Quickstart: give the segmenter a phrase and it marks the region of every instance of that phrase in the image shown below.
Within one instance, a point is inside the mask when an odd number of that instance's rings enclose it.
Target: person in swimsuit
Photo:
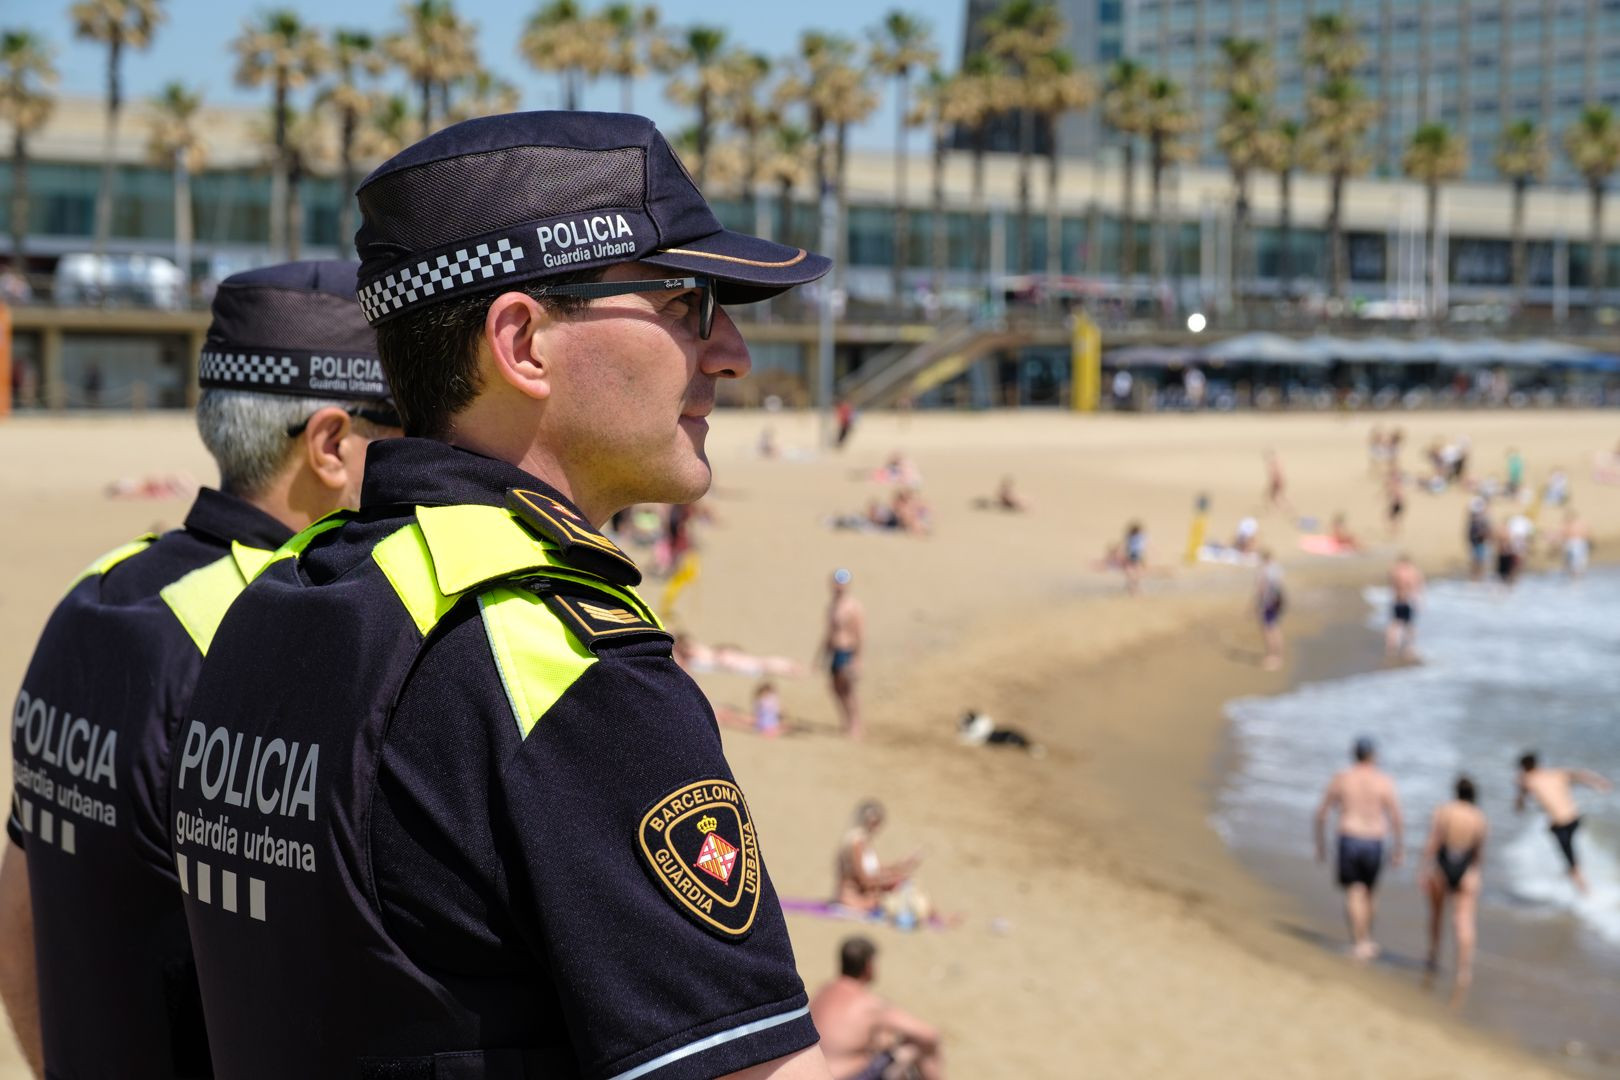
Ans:
[[[1579,784],[1603,793],[1613,788],[1606,778],[1590,770],[1579,768],[1556,768],[1540,765],[1538,754],[1531,750],[1520,757],[1515,804],[1515,812],[1523,812],[1528,799],[1533,799],[1547,816],[1550,829],[1568,865],[1568,876],[1577,890],[1584,895],[1588,890],[1573,843],[1574,836],[1581,823],[1581,816],[1573,795],[1573,787]]]
[[[1397,466],[1392,462],[1386,477],[1385,487],[1387,527],[1389,536],[1393,538],[1398,534],[1400,527],[1400,520],[1404,511],[1404,497],[1402,476]]]
[[[1261,552],[1261,565],[1256,577],[1256,610],[1259,617],[1265,650],[1262,665],[1265,670],[1278,670],[1283,664],[1283,640],[1279,622],[1285,608],[1282,569],[1268,549]]]
[[[833,575],[830,585],[831,595],[821,653],[827,658],[830,684],[844,733],[858,739],[862,733],[857,685],[860,668],[860,655],[864,641],[865,609],[849,592],[852,576],[847,569],[838,569]]]
[[[1407,554],[1402,553],[1390,570],[1389,581],[1392,594],[1391,618],[1385,633],[1386,659],[1392,660],[1398,657],[1408,661],[1415,661],[1415,613],[1424,588],[1424,576]]]
[[[1591,548],[1590,531],[1586,523],[1574,509],[1570,509],[1566,511],[1561,537],[1565,572],[1572,578],[1581,578],[1589,565]]]
[[[1317,861],[1326,861],[1326,820],[1336,812],[1338,829],[1337,880],[1345,895],[1345,911],[1352,941],[1352,955],[1363,962],[1375,958],[1380,951],[1371,934],[1375,911],[1375,890],[1382,864],[1386,835],[1393,840],[1391,865],[1400,866],[1404,858],[1402,814],[1393,781],[1376,764],[1376,751],[1372,739],[1360,736],[1352,746],[1353,764],[1335,775],[1329,783],[1313,820]]]
[[[854,823],[841,842],[837,862],[838,879],[834,902],[843,907],[869,915],[882,914],[889,897],[907,885],[920,862],[920,857],[915,856],[887,865],[878,856],[874,844],[876,834],[883,826],[886,816],[884,806],[876,800],[867,800],[857,807]]]
[[[1132,521],[1127,528],[1123,543],[1123,570],[1128,594],[1136,595],[1139,591],[1141,581],[1144,571],[1147,536],[1140,522]]]
[[[876,945],[864,936],[850,936],[839,945],[840,976],[817,990],[810,1003],[811,1015],[820,1036],[833,1080],[896,1080],[900,1077],[939,1080],[945,1077],[940,1033],[934,1027],[879,998],[871,989],[875,976]]]
[[[1431,981],[1438,968],[1442,927],[1448,903],[1452,908],[1452,920],[1456,951],[1456,970],[1451,1004],[1460,1006],[1471,982],[1476,939],[1476,921],[1488,827],[1484,814],[1478,809],[1476,788],[1470,777],[1460,776],[1455,785],[1455,799],[1435,809],[1423,858],[1426,869],[1421,882],[1430,910],[1427,968]]]

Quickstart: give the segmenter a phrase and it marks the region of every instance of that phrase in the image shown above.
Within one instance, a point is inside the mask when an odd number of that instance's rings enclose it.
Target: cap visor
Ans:
[[[718,299],[724,304],[743,304],[767,299],[791,288],[819,279],[831,269],[831,260],[824,256],[757,237],[722,229],[703,238],[641,256],[638,262],[712,277],[721,283]]]

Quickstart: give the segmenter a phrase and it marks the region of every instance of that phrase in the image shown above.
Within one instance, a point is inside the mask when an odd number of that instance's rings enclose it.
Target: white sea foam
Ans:
[[[1459,771],[1473,775],[1495,834],[1485,898],[1551,917],[1575,915],[1589,931],[1620,947],[1620,795],[1578,791],[1586,820],[1575,842],[1593,892],[1578,900],[1568,882],[1561,857],[1539,813],[1513,814],[1515,760],[1524,749],[1536,748],[1548,764],[1585,766],[1620,781],[1620,575],[1607,571],[1575,584],[1558,577],[1528,578],[1511,592],[1492,586],[1437,582],[1419,611],[1417,647],[1425,663],[1303,686],[1281,696],[1235,700],[1227,709],[1238,751],[1238,766],[1223,788],[1215,817],[1219,833],[1229,841],[1274,852],[1308,854],[1310,819],[1328,777],[1346,762],[1350,741],[1364,733],[1378,741],[1381,763],[1396,779],[1408,817],[1411,845],[1420,848],[1432,808],[1447,798]],[[1368,589],[1369,626],[1382,628],[1389,603],[1388,589]]]

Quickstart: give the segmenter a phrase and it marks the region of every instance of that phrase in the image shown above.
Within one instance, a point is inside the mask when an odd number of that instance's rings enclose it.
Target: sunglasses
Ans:
[[[699,291],[699,336],[701,340],[709,340],[717,305],[715,281],[707,277],[686,277],[648,280],[593,282],[549,286],[533,289],[530,294],[536,297],[557,296],[570,296],[593,299],[638,293],[695,289]]]
[[[384,404],[373,408],[350,406],[342,410],[352,418],[360,418],[382,427],[399,428],[403,427],[402,419],[396,410],[391,406]],[[314,415],[301,422],[286,428],[286,434],[290,437],[297,437],[305,431]]]

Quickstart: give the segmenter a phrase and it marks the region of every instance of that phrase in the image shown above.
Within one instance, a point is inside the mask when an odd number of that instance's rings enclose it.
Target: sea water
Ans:
[[[1620,784],[1620,573],[1610,569],[1576,580],[1560,575],[1526,577],[1512,590],[1493,583],[1445,581],[1432,584],[1419,610],[1417,648],[1422,663],[1302,685],[1280,696],[1238,699],[1227,706],[1235,763],[1218,792],[1213,824],[1242,858],[1276,867],[1311,859],[1310,822],[1328,779],[1348,762],[1351,741],[1362,734],[1376,740],[1380,765],[1393,776],[1404,809],[1410,858],[1406,870],[1387,870],[1387,892],[1415,892],[1413,863],[1419,861],[1433,808],[1450,798],[1458,774],[1472,776],[1491,829],[1485,864],[1482,920],[1493,916],[1508,929],[1491,940],[1482,928],[1480,981],[1494,968],[1533,974],[1544,987],[1560,982],[1569,959],[1600,988],[1606,974],[1620,973],[1620,794],[1575,789],[1584,817],[1575,843],[1591,892],[1583,898],[1573,889],[1545,819],[1534,806],[1514,812],[1516,763],[1523,751],[1536,750],[1545,765],[1589,768]],[[1389,591],[1366,589],[1368,628],[1381,632],[1388,619]],[[1323,867],[1319,873],[1321,900],[1332,896]],[[1562,943],[1555,958],[1542,945],[1552,936]],[[1537,955],[1511,955],[1534,944]],[[1620,996],[1607,1006],[1620,1011]]]

